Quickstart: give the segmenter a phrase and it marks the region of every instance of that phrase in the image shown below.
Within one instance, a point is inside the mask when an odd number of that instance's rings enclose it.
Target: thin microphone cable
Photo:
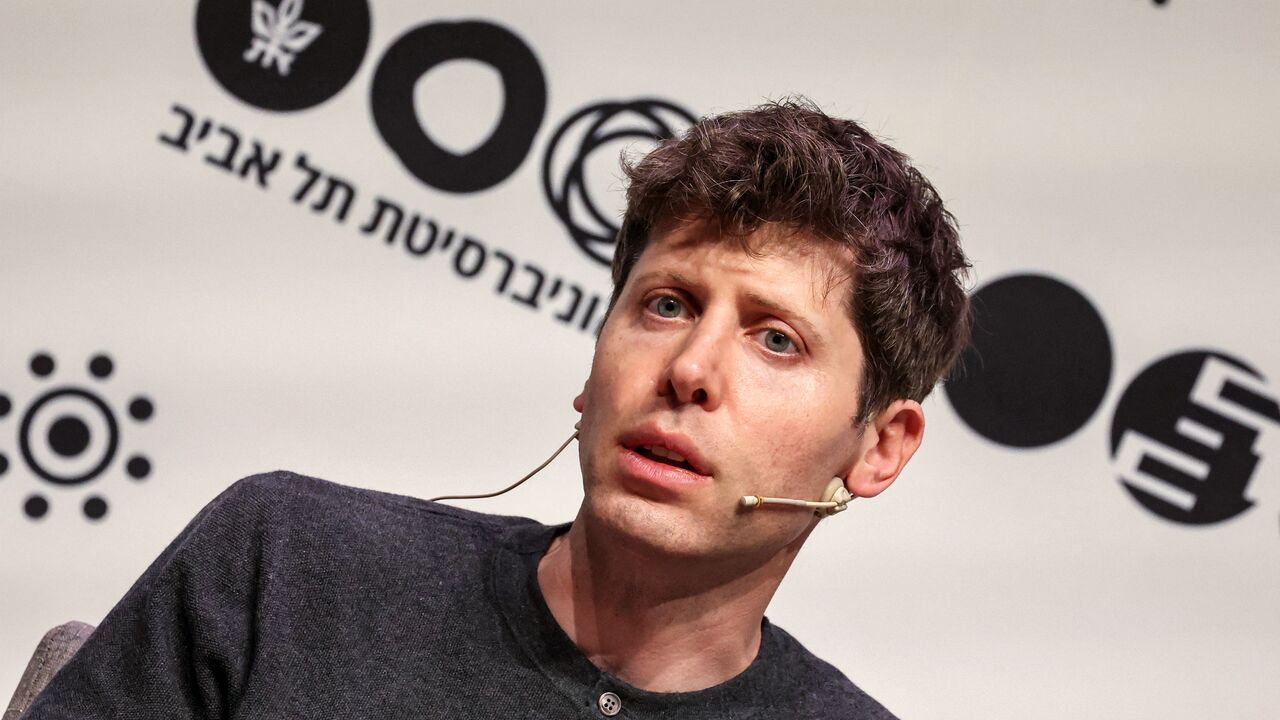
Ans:
[[[818,517],[825,518],[843,511],[854,498],[845,487],[841,478],[835,477],[829,483],[820,501],[810,501],[788,498],[779,498],[753,495],[741,497],[738,504],[745,509],[756,509],[766,505],[775,505],[813,509]],[[551,456],[523,477],[507,487],[491,493],[466,495],[446,495],[429,498],[432,503],[447,500],[482,499],[495,497],[511,491],[531,478],[546,467],[558,457],[570,443],[579,437],[580,422],[575,424],[574,433],[558,447]]]
[[[491,493],[471,495],[447,495],[429,498],[429,501],[436,502],[443,500],[474,499],[481,499],[493,497],[503,494],[517,487],[535,475],[556,459],[561,452],[574,440],[578,438],[579,434],[578,424],[575,424],[574,432],[550,457],[537,467],[519,480],[504,489]]]

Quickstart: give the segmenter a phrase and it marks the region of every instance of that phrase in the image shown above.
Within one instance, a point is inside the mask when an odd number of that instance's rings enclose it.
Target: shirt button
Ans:
[[[617,715],[622,710],[622,702],[618,695],[612,692],[605,692],[599,696],[597,703],[599,709],[602,714],[609,717]]]

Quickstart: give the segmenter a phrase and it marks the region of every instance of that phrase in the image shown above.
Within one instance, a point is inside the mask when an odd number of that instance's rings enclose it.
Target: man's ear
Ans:
[[[874,497],[890,486],[919,446],[923,437],[925,422],[923,410],[918,402],[911,400],[896,400],[866,423],[855,464],[845,477],[845,486],[854,497]]]

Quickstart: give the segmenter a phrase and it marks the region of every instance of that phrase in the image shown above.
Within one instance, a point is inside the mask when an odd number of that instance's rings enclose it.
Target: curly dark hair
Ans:
[[[805,99],[788,99],[743,111],[702,118],[681,137],[664,141],[637,162],[622,161],[628,179],[627,202],[612,268],[614,286],[611,309],[654,231],[669,222],[711,221],[720,227],[719,237],[744,239],[766,224],[792,231],[791,237],[815,237],[853,249],[852,292],[846,303],[865,352],[857,422],[861,424],[899,398],[923,400],[949,370],[969,338],[968,296],[963,285],[970,266],[960,246],[957,226],[932,185],[904,156],[853,121],[830,117]]]

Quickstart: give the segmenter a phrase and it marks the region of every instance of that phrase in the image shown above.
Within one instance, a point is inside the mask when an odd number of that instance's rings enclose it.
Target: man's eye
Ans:
[[[674,318],[679,317],[685,308],[679,299],[669,295],[664,295],[651,300],[648,306],[649,310],[662,317],[669,318]]]
[[[771,329],[762,331],[763,341],[766,348],[773,352],[781,354],[789,354],[799,351],[792,339],[784,333],[780,331]]]

